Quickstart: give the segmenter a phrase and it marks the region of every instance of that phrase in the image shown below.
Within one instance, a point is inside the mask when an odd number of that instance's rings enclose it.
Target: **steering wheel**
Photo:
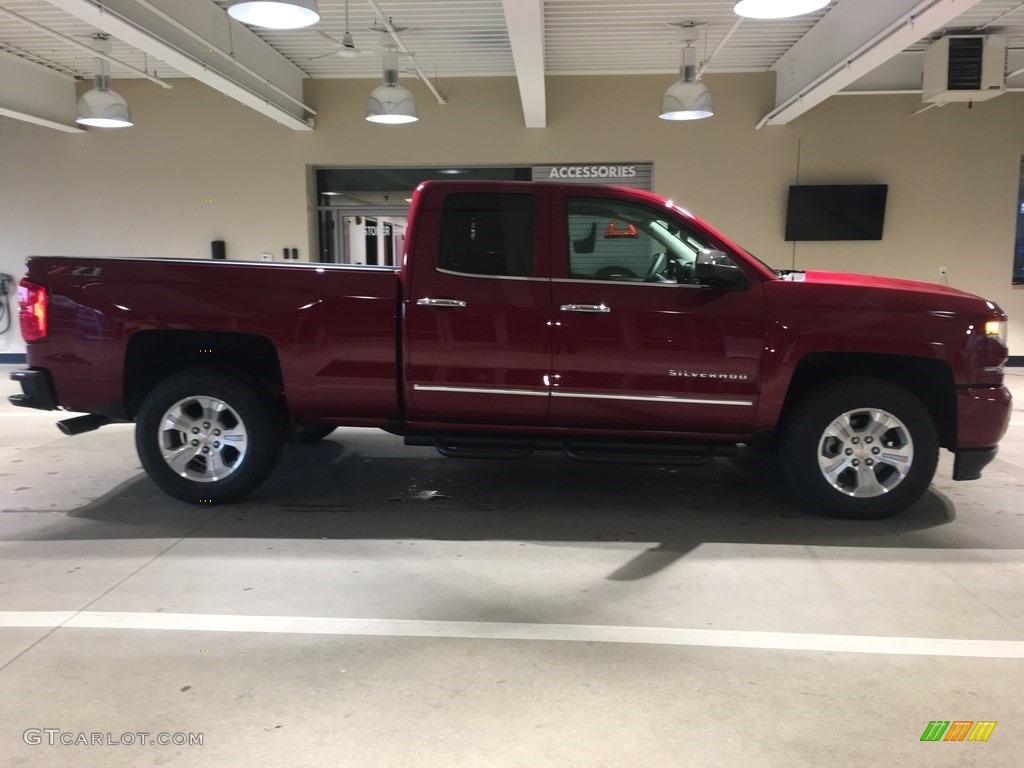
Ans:
[[[694,262],[686,262],[676,261],[676,273],[675,275],[677,282],[681,283],[688,282],[692,279],[694,272]]]
[[[667,254],[663,251],[654,255],[649,269],[644,278],[644,282],[656,282],[667,264]]]
[[[636,274],[627,268],[620,266],[611,265],[603,268],[597,271],[593,277],[600,279],[636,278]]]

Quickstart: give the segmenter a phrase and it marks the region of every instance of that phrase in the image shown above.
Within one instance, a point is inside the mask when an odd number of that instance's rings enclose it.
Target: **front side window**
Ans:
[[[570,277],[575,279],[670,283],[692,282],[697,253],[710,247],[707,242],[682,228],[678,222],[664,212],[638,204],[598,198],[570,198],[566,200],[569,249]]]
[[[478,194],[450,194],[444,201],[441,218],[440,250],[438,263],[439,269],[468,274],[494,276],[532,276],[533,270],[534,196],[521,194],[478,193]]]

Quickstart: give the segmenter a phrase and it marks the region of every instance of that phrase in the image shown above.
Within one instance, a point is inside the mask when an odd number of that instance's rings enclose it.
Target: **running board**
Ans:
[[[450,458],[489,459],[522,459],[532,454],[535,448],[535,441],[522,439],[505,439],[485,437],[424,437],[406,436],[405,445],[420,445],[433,447],[443,456]]]
[[[737,455],[737,446],[730,444],[630,443],[609,441],[512,438],[493,436],[439,435],[405,435],[405,445],[433,447],[442,455],[449,458],[476,459],[520,459],[528,457],[536,450],[548,450],[561,451],[574,460],[591,463],[691,466],[701,466],[716,457]]]
[[[630,444],[577,442],[564,442],[561,447],[567,455],[574,460],[586,463],[601,463],[684,466],[702,466],[718,456],[735,456],[737,452],[736,445],[715,446],[709,445],[684,445]]]

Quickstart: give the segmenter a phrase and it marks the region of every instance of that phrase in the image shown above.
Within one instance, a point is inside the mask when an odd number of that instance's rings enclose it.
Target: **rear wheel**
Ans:
[[[938,457],[938,439],[934,422],[924,405],[908,391],[887,381],[864,377],[845,379],[829,384],[806,397],[785,432],[782,443],[783,464],[790,483],[813,511],[828,516],[861,519],[879,519],[898,513],[918,500],[928,487],[934,475]]]
[[[143,466],[155,483],[171,496],[192,503],[222,503],[235,500],[252,491],[270,475],[280,455],[281,441],[271,410],[266,400],[245,383],[229,375],[214,371],[197,369],[184,371],[167,378],[151,391],[140,408],[136,423],[136,447]]]

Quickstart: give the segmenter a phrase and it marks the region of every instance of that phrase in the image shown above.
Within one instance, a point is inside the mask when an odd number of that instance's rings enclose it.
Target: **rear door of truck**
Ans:
[[[465,423],[477,425],[543,425],[548,413],[552,331],[550,271],[548,261],[548,189],[530,185],[483,183],[468,185],[424,185],[413,211],[414,230],[410,239],[404,289],[405,329],[404,387],[407,419],[413,427]]]

